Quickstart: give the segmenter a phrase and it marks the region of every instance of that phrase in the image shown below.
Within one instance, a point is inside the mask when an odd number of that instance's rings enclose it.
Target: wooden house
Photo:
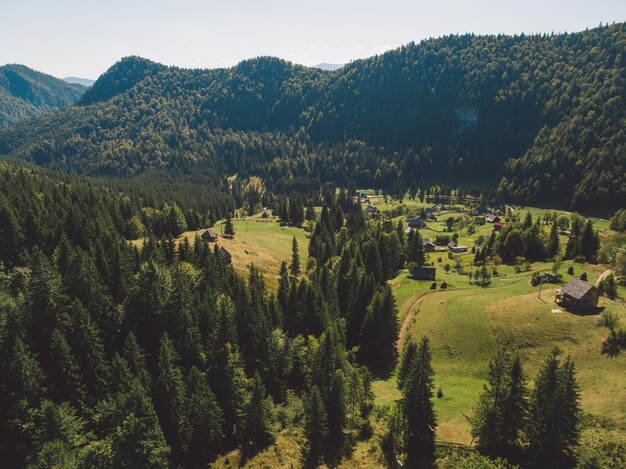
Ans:
[[[218,253],[219,256],[228,264],[230,264],[232,261],[232,256],[224,247],[220,247]]]
[[[218,234],[212,229],[207,229],[201,236],[202,240],[206,242],[214,242],[218,239]]]
[[[584,281],[579,279],[573,279],[561,289],[557,290],[555,300],[557,304],[571,311],[581,311],[596,308],[599,296],[599,292],[595,287]]]
[[[418,280],[435,280],[436,272],[436,268],[432,267],[413,267],[412,273],[413,279]]]
[[[408,221],[408,226],[411,228],[425,228],[426,226],[423,220],[417,218],[413,218]]]
[[[423,239],[422,242],[423,250],[426,252],[432,252],[436,250],[436,245],[428,239]]]

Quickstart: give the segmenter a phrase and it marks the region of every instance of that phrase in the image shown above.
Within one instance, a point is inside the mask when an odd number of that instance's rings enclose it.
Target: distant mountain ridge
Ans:
[[[83,93],[86,88],[78,84],[71,84],[46,74],[35,71],[23,65],[15,64],[9,64],[0,67],[0,128],[5,127],[54,109],[60,109],[75,103]]]
[[[89,174],[132,176],[150,169],[208,170],[217,175],[256,174],[280,190],[287,185],[309,190],[316,184],[331,182],[378,188],[399,195],[428,183],[429,178],[451,178],[469,185],[480,179],[488,179],[501,199],[526,203],[551,203],[578,209],[596,206],[626,206],[626,62],[626,25],[622,23],[570,34],[519,36],[449,36],[405,45],[387,53],[349,63],[332,74],[267,56],[245,61],[231,68],[203,70],[168,67],[137,57],[125,58],[111,67],[85,94],[77,105],[0,132],[0,152],[58,169]]]
[[[70,77],[65,77],[61,79],[71,84],[78,84],[83,86],[88,87],[92,86],[95,82],[95,80],[91,79],[84,78],[72,76],[68,76]]]
[[[316,68],[328,71],[334,71],[343,67],[346,64],[338,64],[324,63],[320,63],[314,66],[314,68]]]

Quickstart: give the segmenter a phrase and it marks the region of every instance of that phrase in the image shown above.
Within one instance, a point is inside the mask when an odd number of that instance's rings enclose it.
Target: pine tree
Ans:
[[[83,404],[85,396],[85,392],[79,368],[69,346],[62,333],[58,329],[53,332],[50,346],[51,350],[50,356],[51,360],[48,375],[50,384],[49,387],[50,394],[58,402],[69,400],[73,405],[78,406]]]
[[[407,336],[404,343],[400,360],[398,368],[397,377],[397,384],[399,389],[402,389],[404,385],[404,382],[409,371],[409,368],[412,363],[417,352],[417,347],[415,343],[411,338]]]
[[[193,366],[190,371],[188,388],[189,396],[185,406],[185,411],[182,431],[186,457],[186,464],[191,467],[206,466],[213,457],[218,454],[221,447],[223,420],[223,415],[216,398],[207,383],[206,375]]]
[[[168,335],[164,333],[161,340],[158,362],[155,404],[165,439],[172,448],[172,456],[175,460],[181,457],[182,445],[181,427],[184,409],[185,391],[185,385],[181,369],[177,365],[179,358],[173,344]]]
[[[296,239],[294,235],[292,242],[292,260],[290,266],[290,273],[296,278],[300,273],[300,262],[298,250],[298,244]]]
[[[305,218],[309,221],[315,221],[316,217],[315,209],[314,208],[312,200],[308,205],[307,205]]]
[[[106,441],[111,447],[111,461],[106,465],[112,467],[129,468],[138,467],[165,468],[169,467],[168,457],[171,450],[167,445],[151,400],[147,392],[136,378],[128,392],[116,394],[107,398],[98,405],[94,419],[98,427],[106,436]]]
[[[229,236],[231,237],[235,235],[234,227],[232,221],[230,213],[227,216],[224,227],[224,235]]]
[[[287,306],[289,295],[289,290],[290,286],[289,277],[287,266],[285,261],[282,261],[280,269],[280,274],[279,283],[276,295],[277,300],[282,310],[283,314],[287,312]]]
[[[401,404],[406,423],[405,438],[406,467],[416,468],[421,467],[430,467],[434,464],[436,418],[432,401],[434,385],[433,380],[434,372],[431,365],[431,353],[428,339],[424,337],[421,341],[416,354],[407,374],[402,394]]]
[[[308,441],[308,461],[315,467],[322,456],[326,438],[328,433],[327,418],[327,414],[321,394],[317,386],[313,385],[308,395],[305,418],[305,434]]]
[[[516,449],[518,435],[522,429],[525,405],[524,398],[524,387],[520,361],[518,357],[513,361],[505,351],[500,350],[489,364],[488,383],[484,387],[470,421],[472,428],[472,436],[478,439],[477,448],[480,453],[492,457],[502,457],[511,456]]]
[[[273,442],[274,438],[272,410],[273,406],[272,400],[267,394],[262,380],[259,374],[255,373],[252,383],[250,398],[246,408],[245,423],[242,438],[244,451],[249,452],[264,447]]]
[[[346,387],[344,374],[341,369],[336,369],[328,397],[326,406],[327,410],[328,432],[328,444],[326,445],[331,459],[340,454],[343,445],[344,437],[344,429],[346,425]]]
[[[551,229],[546,249],[546,253],[547,257],[552,258],[560,253],[560,242],[556,223],[552,223]]]
[[[522,224],[523,229],[527,229],[531,227],[532,225],[532,216],[530,212],[527,212],[527,213],[524,220],[523,225]]]
[[[598,234],[593,230],[593,225],[591,220],[587,220],[581,236],[580,243],[580,254],[585,257],[589,261],[595,260],[596,255],[600,245]]]
[[[517,452],[520,444],[519,440],[524,428],[527,412],[526,389],[524,376],[520,356],[516,354],[509,368],[509,376],[507,393],[505,398],[504,415],[502,430],[502,439],[507,449],[506,457],[510,457]]]
[[[394,297],[389,286],[385,283],[375,294],[368,308],[362,324],[359,342],[360,348],[360,357],[362,361],[374,370],[381,371],[394,365],[397,353],[396,345],[398,338],[397,310]]]
[[[563,465],[570,465],[573,458],[573,452],[578,442],[579,403],[578,386],[575,379],[573,363],[568,359],[562,366],[558,358],[560,351],[556,347],[543,365],[535,381],[535,385],[530,402],[527,432],[531,455],[536,464],[553,467],[559,467]]]

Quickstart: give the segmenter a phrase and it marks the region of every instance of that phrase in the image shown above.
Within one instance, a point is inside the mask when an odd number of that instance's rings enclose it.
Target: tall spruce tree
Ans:
[[[393,293],[388,285],[384,283],[374,295],[362,323],[359,340],[361,361],[376,371],[383,371],[394,366],[397,354],[396,344],[398,339],[399,326],[397,320],[397,310]]]
[[[530,401],[527,433],[529,442],[531,456],[535,464],[545,467],[559,467],[573,465],[574,450],[578,443],[579,431],[579,404],[578,385],[575,378],[574,367],[568,358],[563,366],[559,359],[560,351],[556,347],[547,359],[539,372],[535,381],[535,386]]]
[[[417,352],[417,346],[410,336],[405,336],[404,342],[402,350],[401,356],[398,367],[397,376],[397,380],[398,388],[402,389],[410,367],[413,362],[415,356]]]
[[[272,410],[273,405],[272,399],[267,394],[262,380],[259,374],[255,373],[252,383],[250,398],[246,408],[245,423],[242,438],[244,451],[249,452],[268,445],[273,442],[274,438]]]
[[[342,453],[344,437],[344,429],[346,425],[346,386],[344,372],[340,369],[336,369],[326,403],[328,427],[328,436],[327,453],[331,461]]]
[[[315,467],[323,455],[328,432],[327,413],[319,388],[313,384],[307,397],[307,401],[305,417],[305,433],[308,443],[308,452],[307,456],[308,462]]]
[[[209,386],[205,374],[193,366],[189,372],[188,397],[185,408],[182,431],[186,456],[185,463],[191,467],[206,466],[213,457],[218,454],[221,447],[223,420],[223,415],[216,398]]]
[[[550,233],[548,241],[546,248],[546,257],[552,258],[560,253],[560,243],[558,231],[556,222],[554,222],[551,227]]]
[[[235,235],[235,232],[230,213],[226,216],[226,220],[224,226],[224,235],[228,236],[232,236],[231,237]]]
[[[180,458],[183,449],[181,433],[185,399],[185,384],[183,378],[182,371],[177,364],[179,361],[179,357],[169,336],[164,332],[159,353],[156,386],[156,396],[155,400],[156,408],[166,440],[172,449],[172,457],[176,459]]]
[[[300,272],[300,261],[298,248],[298,244],[294,235],[292,242],[292,258],[290,266],[290,273],[295,277],[299,276]]]
[[[424,337],[419,344],[417,352],[409,368],[403,388],[401,404],[405,420],[405,436],[404,451],[406,455],[406,467],[417,468],[433,467],[435,459],[435,430],[437,423],[432,400],[434,386],[433,379],[434,373],[431,363],[431,353],[428,338]]]
[[[473,437],[478,439],[477,446],[478,451],[485,455],[492,457],[513,457],[518,449],[518,437],[523,428],[525,403],[524,398],[524,386],[521,365],[518,356],[513,360],[505,351],[500,350],[489,364],[488,382],[484,387],[475,408],[474,413],[470,420]]]

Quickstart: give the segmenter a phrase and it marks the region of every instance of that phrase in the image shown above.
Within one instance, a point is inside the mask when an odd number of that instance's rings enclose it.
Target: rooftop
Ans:
[[[588,283],[582,280],[578,279],[573,279],[562,288],[562,292],[574,298],[579,299],[588,293],[594,287]]]

